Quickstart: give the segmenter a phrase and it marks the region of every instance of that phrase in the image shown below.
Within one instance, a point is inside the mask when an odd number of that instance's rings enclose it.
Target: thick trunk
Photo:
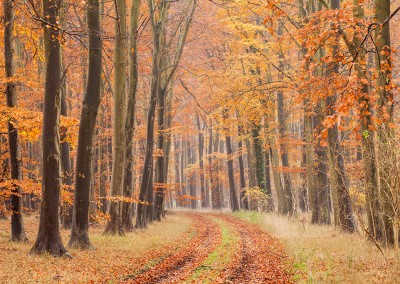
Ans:
[[[133,180],[134,172],[133,174],[134,160],[134,142],[135,120],[135,113],[136,97],[138,81],[138,58],[137,43],[139,22],[140,6],[140,0],[134,0],[131,5],[130,26],[130,63],[129,70],[130,68],[129,83],[128,99],[126,125],[126,141],[125,145],[126,149],[126,159],[123,192],[124,197],[128,198],[132,198],[133,192]],[[122,221],[124,229],[128,231],[132,231],[134,227],[132,219],[133,217],[133,202],[124,202],[122,208]]]
[[[62,242],[59,223],[59,209],[61,185],[60,128],[60,110],[61,94],[60,90],[61,80],[60,43],[58,39],[60,35],[60,31],[48,25],[44,27],[44,35],[46,62],[45,97],[44,101],[42,145],[43,149],[42,192],[42,197],[40,215],[39,228],[36,241],[31,251],[35,253],[42,253],[47,252],[53,255],[66,255],[68,254]],[[51,25],[56,26],[60,8],[60,1],[55,1],[43,0],[43,10],[47,20]]]
[[[13,185],[11,193],[11,208],[12,212],[11,221],[11,237],[13,241],[26,241],[27,239],[24,228],[23,215],[23,202],[22,189],[18,184],[22,179],[22,165],[19,135],[16,121],[8,121],[8,141],[10,158],[11,174],[11,180],[16,181]],[[17,95],[16,84],[12,81],[15,74],[14,57],[14,38],[13,34],[14,30],[14,14],[13,1],[9,0],[5,0],[4,3],[4,52],[6,77],[12,80],[6,83],[6,87],[7,106],[13,108],[17,106]]]
[[[102,60],[102,46],[100,36],[100,25],[99,0],[89,0],[87,11],[87,19],[89,34],[89,56],[88,77],[85,96],[84,97],[82,106],[78,142],[76,169],[75,198],[74,197],[73,220],[70,240],[68,246],[86,249],[91,248],[91,245],[88,234],[89,220],[90,194],[94,195],[94,190],[92,182],[94,178],[93,173],[93,152],[95,133],[95,129],[100,101],[101,80]]]

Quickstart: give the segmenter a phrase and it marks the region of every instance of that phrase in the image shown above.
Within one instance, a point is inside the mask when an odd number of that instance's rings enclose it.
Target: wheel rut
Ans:
[[[124,283],[181,283],[192,274],[196,267],[200,265],[203,260],[210,254],[221,241],[221,231],[219,226],[204,214],[197,214],[191,213],[186,215],[193,219],[194,227],[196,228],[197,234],[194,238],[185,245],[164,259],[158,264],[145,271],[125,280]]]
[[[284,252],[282,244],[276,239],[272,237],[256,225],[245,222],[228,215],[219,214],[214,216],[222,219],[236,229],[241,239],[241,243],[238,247],[237,251],[234,255],[229,266],[221,275],[220,283],[272,283],[276,284],[283,283],[293,283],[292,279],[292,274],[288,271],[287,266],[288,258]]]

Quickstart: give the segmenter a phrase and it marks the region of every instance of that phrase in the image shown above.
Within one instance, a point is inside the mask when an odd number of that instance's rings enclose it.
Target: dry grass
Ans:
[[[71,260],[62,258],[56,258],[45,255],[39,256],[28,254],[37,234],[38,220],[36,216],[27,217],[25,220],[29,243],[14,243],[10,241],[10,229],[9,221],[0,221],[0,283],[103,283],[107,278],[115,279],[119,276],[130,274],[136,259],[149,251],[179,239],[191,226],[191,220],[183,215],[176,215],[168,215],[167,219],[160,223],[156,222],[145,231],[129,233],[122,237],[103,236],[104,224],[91,227],[90,231],[91,241],[96,250],[88,251],[69,250],[75,258]],[[68,242],[69,231],[62,230],[64,244]],[[108,283],[116,283],[109,279]]]
[[[332,226],[321,226],[313,225],[300,220],[306,220],[302,218],[294,220],[275,214],[256,214],[259,216],[252,216],[248,213],[247,219],[254,222],[258,222],[270,233],[281,240],[286,245],[288,253],[294,258],[297,281],[303,283],[400,283],[400,268],[399,264],[395,259],[393,250],[385,249],[385,253],[386,261],[374,244],[366,240],[365,236],[351,235],[341,233]]]

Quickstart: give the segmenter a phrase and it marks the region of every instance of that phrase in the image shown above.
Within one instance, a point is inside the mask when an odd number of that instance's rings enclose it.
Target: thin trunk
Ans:
[[[336,123],[334,126],[328,129],[328,152],[330,171],[330,181],[334,211],[336,211],[335,216],[335,225],[337,225],[345,231],[350,232],[354,232],[356,228],[355,222],[352,211],[352,207],[345,168],[342,148],[340,144],[338,125]],[[327,110],[327,115],[335,116],[332,110],[335,102],[335,98],[331,96],[326,98]],[[339,63],[334,63],[332,66],[332,70],[328,70],[328,75],[336,75],[339,71]],[[340,0],[331,0],[331,9],[340,9]],[[335,58],[338,52],[338,45],[333,45],[333,57]]]
[[[121,197],[123,194],[125,167],[125,151],[126,135],[125,131],[126,117],[126,70],[128,59],[126,12],[126,4],[125,0],[115,0],[115,7],[116,11],[115,30],[116,36],[115,43],[114,66],[115,64],[114,75],[114,94],[113,117],[113,131],[112,152],[113,156],[112,163],[111,190],[111,196],[115,198]],[[118,200],[111,200],[109,209],[110,219],[106,225],[105,234],[124,234],[124,229],[122,225],[122,202]]]
[[[387,20],[390,14],[390,0],[375,0],[375,18],[378,24],[375,32],[376,60],[376,69],[378,73],[376,80],[376,90],[378,97],[378,114],[380,118],[388,117],[387,119],[383,119],[383,123],[378,126],[378,155],[382,158],[386,155],[390,156],[395,155],[390,149],[386,149],[389,141],[395,137],[394,131],[390,128],[389,124],[393,121],[393,109],[395,104],[391,88],[392,82],[392,61],[391,48],[390,25],[390,20],[384,24],[380,24]],[[395,241],[393,236],[399,233],[394,231],[393,224],[394,211],[391,203],[393,189],[388,186],[388,183],[391,179],[391,173],[386,164],[383,160],[379,169],[380,189],[382,204],[381,208],[384,226],[384,239],[387,244],[394,245]]]
[[[234,171],[233,162],[233,157],[232,159],[233,152],[232,147],[231,138],[229,134],[225,135],[227,153],[228,163],[227,161],[228,167],[228,177],[229,181],[230,197],[230,204],[232,212],[240,210],[239,209],[239,205],[236,192],[235,185]]]
[[[250,210],[249,205],[248,198],[245,194],[246,183],[245,178],[244,166],[243,157],[243,144],[242,142],[243,128],[244,127],[239,124],[238,125],[238,132],[239,136],[238,141],[238,153],[239,151],[238,158],[239,165],[240,179],[240,207],[246,210]]]
[[[82,104],[80,125],[79,130],[76,169],[76,177],[72,227],[70,240],[68,246],[84,249],[88,249],[92,247],[90,242],[88,233],[89,225],[89,211],[91,195],[94,195],[93,181],[94,177],[92,168],[93,166],[93,151],[95,135],[95,129],[100,101],[101,81],[102,59],[102,46],[100,36],[100,23],[99,0],[89,0],[87,11],[87,21],[89,33],[89,56],[88,77],[85,96]]]
[[[284,198],[286,199],[285,203],[287,203],[287,212],[284,214],[295,215],[294,200],[292,189],[291,177],[289,171],[288,171],[290,166],[289,161],[289,152],[288,154],[289,149],[287,146],[287,141],[284,141],[287,139],[286,128],[283,93],[280,90],[277,95],[278,115],[278,120],[279,128],[278,126],[279,137],[281,141],[280,146],[280,153],[282,165],[284,169],[283,175],[284,187]]]
[[[154,14],[156,13],[153,0],[148,0],[149,10],[154,12],[151,18],[153,39],[153,51],[151,87],[149,106],[147,118],[146,148],[144,164],[139,195],[139,201],[137,209],[136,228],[142,228],[146,227],[146,212],[145,214],[146,207],[145,203],[151,198],[152,200],[152,188],[153,180],[152,182],[154,142],[154,130],[156,107],[160,84],[159,84],[161,68],[161,58],[162,52],[161,48],[162,44],[162,30],[168,7],[168,3],[164,1],[157,7],[158,15]]]
[[[369,127],[373,125],[371,104],[369,94],[369,87],[367,83],[365,83],[367,80],[367,59],[365,50],[360,48],[355,62],[359,85],[360,97],[359,101],[361,106],[360,111],[361,121],[360,119],[361,129],[361,148],[362,158],[365,175],[366,199],[366,207],[368,222],[368,230],[374,239],[382,241],[383,239],[383,225],[380,216],[380,206],[378,180],[377,161],[375,151],[375,142],[374,133],[369,132]],[[365,18],[364,7],[364,3],[358,0],[353,1],[354,6],[353,11],[354,17],[363,22]],[[363,36],[362,32],[357,32],[354,36],[353,43],[356,47],[360,46]],[[357,159],[359,155],[359,151],[357,151]]]
[[[140,0],[134,0],[131,5],[130,26],[130,63],[129,70],[130,68],[129,83],[128,100],[126,126],[126,141],[125,145],[126,149],[125,173],[123,191],[124,198],[132,198],[133,192],[133,180],[134,172],[133,174],[134,162],[134,142],[135,120],[135,115],[136,99],[138,80],[138,50],[137,46],[138,36],[140,5]],[[132,218],[133,218],[133,202],[124,202],[122,208],[122,221],[124,229],[128,231],[132,231],[134,227]]]
[[[201,202],[202,208],[206,208],[210,205],[207,203],[208,199],[206,195],[205,187],[204,168],[204,160],[203,156],[204,150],[204,134],[202,133],[200,119],[198,114],[197,113],[196,118],[198,134],[198,142],[199,146],[198,149],[199,157],[200,177]]]

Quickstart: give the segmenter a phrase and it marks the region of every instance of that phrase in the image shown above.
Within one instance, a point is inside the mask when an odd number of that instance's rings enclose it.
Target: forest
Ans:
[[[400,44],[398,36],[400,0],[82,0],[0,0],[0,283],[398,283],[400,276],[400,133],[398,48]]]

